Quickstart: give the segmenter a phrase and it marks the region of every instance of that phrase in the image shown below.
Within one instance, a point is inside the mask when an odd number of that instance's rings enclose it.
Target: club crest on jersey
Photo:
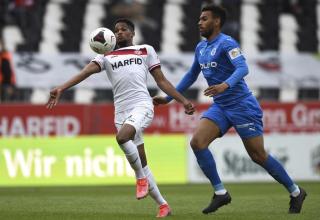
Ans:
[[[242,55],[240,48],[236,47],[238,48],[234,48],[228,52],[231,59],[234,59]]]
[[[216,53],[217,48],[214,48],[212,49],[210,54],[212,55],[210,56],[214,56]]]
[[[142,51],[140,50],[135,50],[134,53],[136,55],[141,55],[142,53]]]

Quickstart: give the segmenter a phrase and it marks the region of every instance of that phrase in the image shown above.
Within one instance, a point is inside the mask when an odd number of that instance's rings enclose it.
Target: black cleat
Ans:
[[[303,203],[307,195],[307,194],[304,189],[303,190],[300,186],[299,188],[300,190],[300,194],[296,197],[290,196],[290,201],[289,205],[290,205],[289,209],[289,213],[291,214],[300,213]]]
[[[208,214],[214,212],[219,208],[222,206],[229,204],[231,201],[231,197],[229,193],[227,191],[226,194],[222,195],[216,195],[215,193],[212,199],[210,204],[202,211],[204,214]]]

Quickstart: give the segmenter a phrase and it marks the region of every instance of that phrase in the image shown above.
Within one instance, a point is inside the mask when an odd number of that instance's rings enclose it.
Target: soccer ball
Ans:
[[[89,44],[92,50],[97,53],[99,54],[103,54],[107,53],[111,51],[115,48],[116,42],[116,38],[113,32],[107,28],[102,27],[96,29],[90,33],[90,39]]]

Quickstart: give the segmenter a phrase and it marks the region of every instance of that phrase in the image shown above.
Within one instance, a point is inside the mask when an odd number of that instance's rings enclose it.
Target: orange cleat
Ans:
[[[165,203],[165,204],[159,206],[159,211],[156,217],[159,218],[163,218],[171,215],[171,210],[168,204]]]
[[[148,194],[149,187],[148,188],[148,184],[149,186],[147,178],[145,177],[146,178],[137,179],[136,184],[136,198],[139,200],[145,198]]]

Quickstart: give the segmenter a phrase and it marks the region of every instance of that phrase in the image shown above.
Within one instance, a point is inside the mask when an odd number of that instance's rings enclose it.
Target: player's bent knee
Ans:
[[[267,158],[264,154],[252,153],[254,154],[250,154],[250,156],[253,162],[254,162],[260,165],[263,165],[267,159]]]
[[[117,134],[116,137],[116,139],[119,145],[123,144],[129,141],[130,139],[130,138],[120,134]]]
[[[206,144],[198,138],[192,138],[190,142],[190,146],[191,146],[193,150],[200,150],[206,148],[207,148],[207,144]]]

